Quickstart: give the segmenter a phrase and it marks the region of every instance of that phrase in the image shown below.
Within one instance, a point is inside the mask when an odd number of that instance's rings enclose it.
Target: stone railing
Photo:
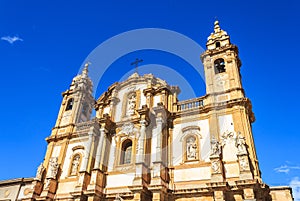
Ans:
[[[203,107],[204,105],[203,97],[199,97],[201,98],[197,98],[181,101],[180,100],[177,104],[177,111],[179,111],[177,112],[190,110]]]

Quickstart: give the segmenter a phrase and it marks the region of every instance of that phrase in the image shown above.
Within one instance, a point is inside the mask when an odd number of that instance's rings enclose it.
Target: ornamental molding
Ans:
[[[122,124],[124,125],[122,126],[120,132],[119,130],[118,135],[122,135],[123,134],[127,136],[127,137],[134,136],[139,133],[139,130],[135,127],[133,123],[129,122],[129,123]]]

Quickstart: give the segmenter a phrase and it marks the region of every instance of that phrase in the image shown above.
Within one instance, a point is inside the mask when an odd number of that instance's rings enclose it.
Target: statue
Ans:
[[[238,150],[238,153],[242,154],[246,154],[247,153],[246,146],[245,137],[242,136],[240,132],[239,131],[238,136],[236,140],[236,146]]]
[[[36,180],[41,181],[42,179],[43,173],[45,169],[43,165],[43,163],[41,163],[38,168],[37,171],[36,176]]]
[[[49,166],[49,170],[48,174],[49,172],[48,178],[52,178],[55,179],[58,172],[58,167],[59,167],[58,163],[58,159],[59,158],[55,157],[51,159],[50,162]]]
[[[127,110],[127,115],[133,115],[134,113],[134,112],[136,105],[136,94],[132,93],[134,94],[132,94],[128,97]]]
[[[214,138],[211,140],[211,156],[219,156],[221,152],[220,147],[220,145],[218,141]]]
[[[197,146],[195,137],[190,137],[187,139],[186,146],[187,156],[187,160],[192,160],[197,159]]]
[[[73,159],[71,167],[70,175],[77,175],[80,161],[80,155],[77,154]]]

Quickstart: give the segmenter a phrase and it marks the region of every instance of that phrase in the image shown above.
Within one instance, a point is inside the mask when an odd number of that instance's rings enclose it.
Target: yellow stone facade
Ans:
[[[114,84],[95,101],[92,95],[93,84],[88,75],[88,65],[86,65],[82,73],[74,78],[69,89],[63,93],[63,99],[55,126],[47,139],[48,145],[44,161],[38,168],[36,177],[32,179],[3,181],[0,185],[0,199],[30,200],[97,201],[122,200],[141,201],[272,201],[292,201],[291,189],[287,187],[270,187],[262,181],[252,133],[251,124],[255,119],[250,100],[246,97],[242,86],[240,70],[241,64],[238,54],[238,48],[230,42],[230,36],[215,21],[214,31],[208,38],[206,50],[199,59],[203,61],[206,83],[206,96],[178,102],[179,87],[168,85],[165,81],[148,74],[142,76],[134,72],[126,81]],[[93,107],[96,111],[96,118],[90,119]]]

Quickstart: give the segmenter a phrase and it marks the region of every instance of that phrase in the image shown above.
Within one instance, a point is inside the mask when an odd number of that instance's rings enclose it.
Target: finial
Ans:
[[[220,32],[221,28],[220,30],[219,22],[217,19],[214,23],[214,32],[216,33]]]
[[[88,75],[88,68],[91,63],[89,62],[88,62],[84,65],[84,69],[82,71],[82,75],[85,77],[89,76]]]

